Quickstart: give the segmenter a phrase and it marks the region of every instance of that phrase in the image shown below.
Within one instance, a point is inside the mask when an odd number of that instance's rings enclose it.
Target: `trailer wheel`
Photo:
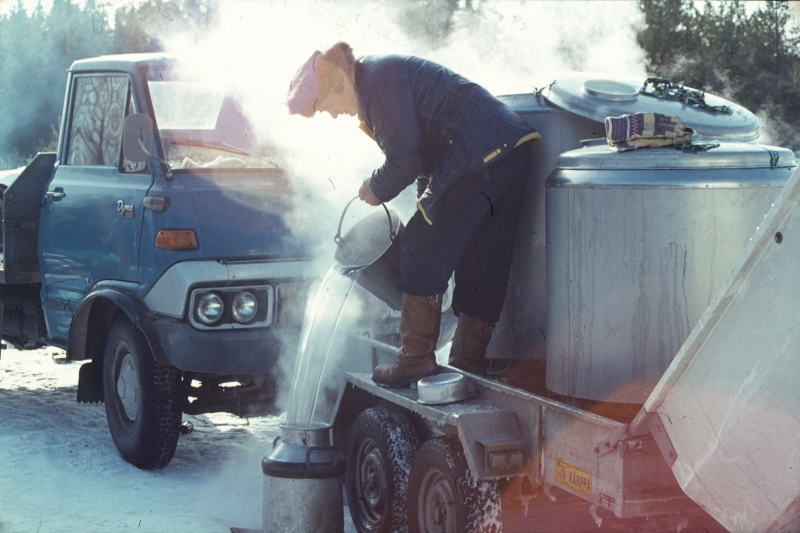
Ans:
[[[410,496],[408,506],[409,533],[498,533],[502,531],[502,515],[497,481],[476,481],[470,473],[465,456],[457,439],[450,437],[436,437],[423,444],[417,452],[412,463],[408,488]]]
[[[408,474],[412,458],[419,444],[417,433],[407,416],[394,410],[383,408],[374,408],[363,411],[355,418],[348,445],[345,484],[349,508],[354,525],[359,533],[389,533],[406,530],[406,507]]]
[[[105,407],[109,428],[115,444],[123,459],[139,468],[147,470],[162,468],[169,463],[176,449],[181,421],[181,414],[179,398],[180,384],[179,372],[175,367],[156,362],[143,335],[125,317],[117,317],[110,327],[104,355],[103,376],[103,391]]]

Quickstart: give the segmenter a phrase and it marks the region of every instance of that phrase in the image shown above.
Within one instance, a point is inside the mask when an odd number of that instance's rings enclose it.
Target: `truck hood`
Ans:
[[[197,211],[200,225],[200,238],[206,255],[213,258],[228,259],[311,257],[318,241],[314,233],[295,221],[309,218],[298,217],[294,198],[285,174],[278,169],[198,169],[191,171],[179,171],[174,175],[190,193]]]

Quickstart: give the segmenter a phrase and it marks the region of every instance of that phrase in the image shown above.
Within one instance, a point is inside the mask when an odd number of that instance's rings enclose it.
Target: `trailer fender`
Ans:
[[[497,479],[506,478],[525,474],[530,457],[514,411],[499,409],[461,413],[457,420],[458,435],[470,470],[474,478],[478,480]]]

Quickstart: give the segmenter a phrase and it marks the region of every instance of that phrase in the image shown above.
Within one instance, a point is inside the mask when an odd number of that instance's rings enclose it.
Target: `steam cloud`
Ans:
[[[456,10],[445,24],[433,24],[436,34],[419,30],[430,27],[430,10],[417,9],[437,2],[399,3],[386,0],[382,2],[227,2],[220,6],[221,21],[209,35],[164,38],[168,51],[200,59],[199,64],[208,75],[209,82],[233,86],[243,92],[242,107],[255,129],[259,142],[271,146],[279,163],[288,171],[291,181],[306,193],[293,214],[293,227],[316,227],[326,234],[324,250],[318,250],[328,267],[333,256],[333,236],[343,207],[356,194],[362,181],[384,160],[378,146],[359,130],[356,118],[343,116],[335,120],[321,113],[310,119],[288,115],[284,102],[291,76],[315,49],[322,49],[339,40],[349,42],[357,55],[394,53],[416,55],[437,61],[497,94],[527,92],[546,85],[562,73],[578,70],[602,71],[619,74],[645,74],[643,56],[635,40],[635,26],[642,23],[635,3],[586,1],[560,2],[481,2],[474,8]],[[414,211],[414,191],[408,190],[390,204],[406,220]],[[343,231],[374,209],[356,201],[348,212]],[[282,358],[283,383],[290,383],[296,353],[286,353]],[[331,364],[337,367],[345,362],[335,361]],[[353,309],[362,306],[356,299]]]
[[[255,127],[260,142],[273,146],[281,164],[289,170],[293,183],[312,191],[322,202],[299,207],[298,218],[312,219],[322,227],[332,228],[347,201],[356,195],[361,182],[384,160],[378,146],[358,129],[356,118],[343,116],[333,121],[327,114],[318,114],[312,119],[288,115],[284,102],[291,76],[315,49],[322,49],[341,39],[352,44],[356,55],[397,53],[421,56],[437,61],[497,94],[528,91],[544,86],[564,71],[587,70],[624,74],[644,74],[642,51],[635,42],[633,27],[642,19],[634,3],[578,1],[574,2],[480,2],[477,8],[459,9],[448,22],[446,34],[437,39],[410,29],[425,25],[417,17],[432,13],[419,7],[451,4],[447,1],[418,3],[374,2],[249,2],[240,0],[220,5],[221,20],[212,33],[201,38],[184,36],[165,39],[168,51],[198,58],[212,81],[232,85],[244,91],[242,106]],[[393,205],[406,219],[413,211],[413,191],[393,201]],[[356,221],[371,209],[358,202],[348,222]]]
[[[291,76],[315,49],[322,49],[341,39],[350,43],[357,55],[397,53],[422,56],[445,65],[496,94],[526,92],[547,85],[562,73],[581,69],[620,74],[644,74],[643,55],[635,40],[635,26],[642,23],[635,3],[582,1],[568,2],[494,2],[466,3],[454,10],[451,1],[399,3],[389,1],[363,2],[249,2],[241,0],[219,5],[221,21],[209,35],[173,35],[162,39],[168,51],[197,59],[197,71],[207,74],[208,82],[237,87],[243,110],[253,125],[259,142],[273,147],[276,160],[288,171],[292,183],[303,192],[293,214],[292,227],[323,231],[325,246],[319,253],[328,267],[333,255],[333,237],[342,209],[356,194],[361,183],[384,159],[377,145],[359,130],[356,118],[343,116],[335,120],[320,113],[312,119],[289,115],[284,102]],[[414,192],[410,188],[390,204],[406,220],[414,211]],[[343,231],[374,209],[356,201],[348,212]],[[295,354],[290,352],[282,363],[285,377],[290,376]]]

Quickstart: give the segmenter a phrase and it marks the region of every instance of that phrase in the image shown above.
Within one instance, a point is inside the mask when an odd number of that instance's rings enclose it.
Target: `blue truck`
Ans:
[[[0,283],[3,339],[20,350],[50,345],[65,349],[67,360],[86,362],[79,368],[78,402],[104,402],[111,435],[122,457],[141,469],[165,467],[175,452],[184,413],[229,412],[242,416],[274,410],[278,356],[295,351],[310,281],[315,277],[314,234],[289,223],[295,196],[286,173],[258,148],[235,95],[185,74],[175,57],[161,54],[104,56],[76,61],[69,69],[57,153],[40,153],[27,167],[1,173],[3,250]]]

